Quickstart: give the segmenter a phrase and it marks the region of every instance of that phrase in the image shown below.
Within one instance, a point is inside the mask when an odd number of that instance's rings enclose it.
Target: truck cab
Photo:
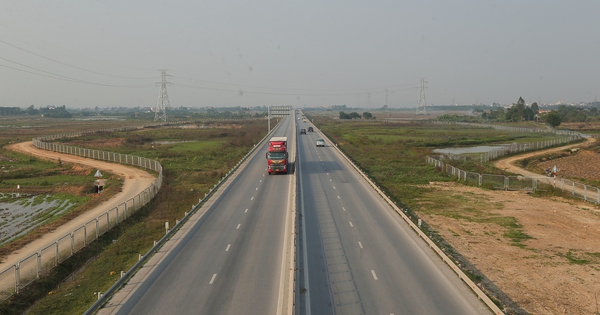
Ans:
[[[286,152],[266,152],[266,156],[268,163],[267,171],[270,176],[273,173],[287,173],[287,169],[288,153]]]

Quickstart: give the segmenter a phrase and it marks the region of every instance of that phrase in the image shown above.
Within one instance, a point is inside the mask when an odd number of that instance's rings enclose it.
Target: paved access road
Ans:
[[[298,136],[298,182],[300,186],[300,208],[301,222],[298,260],[300,268],[296,314],[458,314],[487,314],[491,313],[443,262],[416,235],[400,217],[372,189],[328,142],[325,147],[316,147],[316,139],[323,137],[317,132]],[[300,123],[299,128],[308,128],[307,124]]]
[[[269,175],[266,171],[266,143],[222,190],[206,208],[203,216],[187,228],[160,261],[150,264],[142,279],[133,278],[128,286],[119,292],[100,313],[123,314],[287,314],[284,292],[293,292],[285,288],[284,274],[290,269],[285,267],[285,250],[286,221],[293,217],[291,211],[294,188],[292,184],[293,175]],[[291,141],[295,131],[293,118],[289,116],[279,127],[272,136],[287,136]]]

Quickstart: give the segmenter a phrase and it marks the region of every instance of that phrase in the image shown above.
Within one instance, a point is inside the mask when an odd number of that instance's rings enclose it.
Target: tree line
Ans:
[[[533,121],[543,122],[554,128],[559,126],[563,122],[573,122],[600,121],[600,102],[594,102],[587,105],[589,106],[572,106],[560,105],[555,109],[548,111],[541,111],[536,101],[528,107],[522,97],[520,97],[517,103],[512,104],[512,106],[507,109],[501,107],[489,110],[479,109],[472,110],[474,115],[469,116],[447,115],[438,116],[438,120],[445,121],[485,122],[510,122]]]
[[[344,111],[340,111],[339,114],[339,119],[374,119],[375,117],[369,112],[365,111],[362,116],[358,113],[357,112],[345,113]]]
[[[18,107],[0,107],[0,116],[22,116],[26,115],[35,116],[41,116],[51,118],[71,118],[72,116],[66,109],[65,105],[56,107],[54,106],[43,107],[36,110],[33,104],[24,110]]]

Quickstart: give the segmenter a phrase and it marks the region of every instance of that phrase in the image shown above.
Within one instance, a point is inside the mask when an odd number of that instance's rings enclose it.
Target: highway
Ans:
[[[108,308],[101,310],[101,314],[280,314],[288,312],[282,302],[285,297],[282,275],[284,270],[284,240],[286,219],[290,220],[294,188],[292,175],[267,175],[265,158],[266,146],[262,147],[231,182],[208,207],[203,215],[171,249],[160,262],[155,265],[142,281],[135,281],[123,301],[112,299]],[[292,139],[295,129],[293,118],[287,117],[272,136],[287,136]]]
[[[295,314],[492,314],[489,310],[425,244],[392,209],[374,191],[328,142],[325,147],[315,147],[316,139],[323,137],[316,132],[298,136],[298,182],[300,189],[299,211],[302,217],[297,261],[299,262],[298,291]],[[299,122],[299,128],[308,128],[308,123]]]
[[[323,137],[316,130],[297,137],[298,160],[294,161],[294,152],[290,153],[291,170],[297,175],[268,175],[265,162],[266,144],[256,153],[230,182],[221,189],[170,245],[163,249],[156,261],[151,261],[116,296],[98,314],[387,314],[492,314],[470,290],[376,193],[328,142],[325,147],[315,147],[316,139]],[[290,225],[295,198],[295,177],[298,182],[298,229],[296,234],[296,286],[287,285],[285,274],[293,269],[286,266],[286,257],[293,231]],[[283,121],[272,136],[288,136],[288,150],[297,147],[293,137],[302,128],[308,129],[309,124],[292,116]],[[295,304],[292,310],[290,298],[292,293]]]

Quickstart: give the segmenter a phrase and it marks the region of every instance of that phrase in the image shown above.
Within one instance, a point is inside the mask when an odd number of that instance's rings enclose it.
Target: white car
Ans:
[[[325,143],[323,139],[317,139],[316,142],[316,146],[319,147],[324,147],[325,145]]]

